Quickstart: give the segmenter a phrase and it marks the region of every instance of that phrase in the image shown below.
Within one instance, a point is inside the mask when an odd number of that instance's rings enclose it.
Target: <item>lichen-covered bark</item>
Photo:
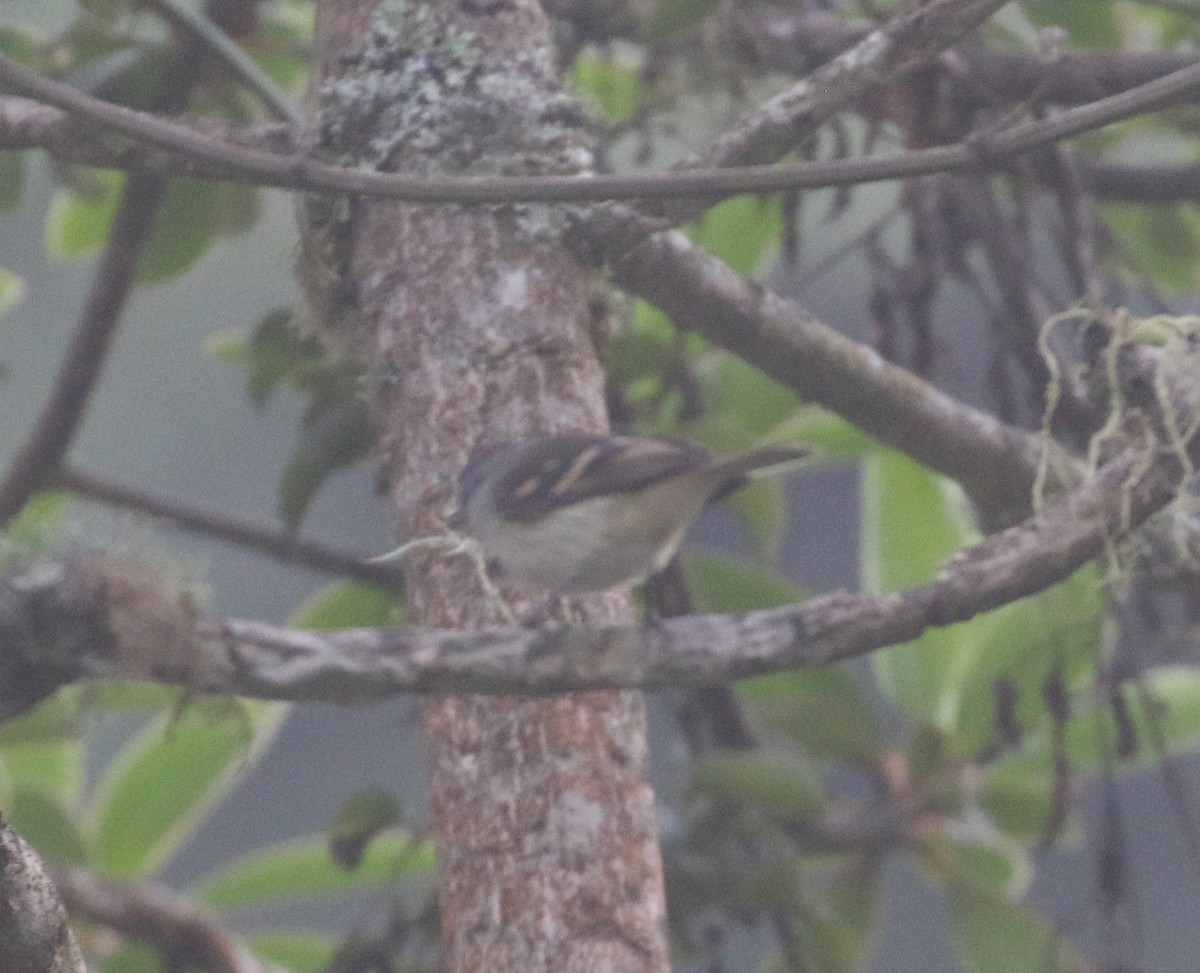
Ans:
[[[374,200],[309,201],[304,210],[303,279],[329,333],[368,367],[371,403],[381,427],[383,466],[404,538],[434,533],[454,475],[477,442],[524,437],[539,430],[604,428],[603,381],[595,344],[604,324],[591,301],[592,282],[561,246],[563,210],[524,205],[477,209],[411,206]],[[646,765],[644,708],[636,692],[596,692],[545,698],[432,697],[423,707],[433,755],[432,795],[439,849],[446,970],[458,971],[638,972],[667,969],[662,879]],[[547,24],[534,0],[417,4],[387,0],[330,0],[318,4],[318,73],[310,90],[311,144],[327,158],[385,169],[445,173],[578,171],[590,161],[571,105],[557,87],[547,45]],[[411,558],[407,586],[420,624],[474,628],[496,619],[466,558],[431,555]],[[593,624],[629,621],[632,609],[627,596],[605,595],[578,604],[577,616]],[[513,600],[517,614],[540,610],[540,597]]]
[[[60,898],[36,852],[0,818],[0,969],[25,973],[88,973],[78,945],[66,921],[66,913]]]

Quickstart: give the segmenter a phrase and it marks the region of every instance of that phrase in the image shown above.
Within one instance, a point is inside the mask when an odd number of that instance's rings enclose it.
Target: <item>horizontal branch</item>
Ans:
[[[44,114],[31,121],[29,105],[5,98],[0,113],[0,149],[45,148],[67,161],[127,168],[168,169],[171,174],[196,178],[234,180],[284,188],[386,197],[426,203],[489,204],[519,202],[575,202],[626,199],[705,197],[714,200],[741,193],[852,185],[946,172],[999,170],[1018,155],[1172,103],[1200,88],[1200,65],[1194,65],[1120,94],[1040,120],[985,135],[957,145],[860,158],[780,165],[755,165],[612,175],[495,177],[418,176],[364,170],[327,164],[308,157],[236,144],[192,127],[102,101],[42,76],[0,54],[0,85],[158,149],[159,153],[134,152],[127,146],[112,147],[112,132],[93,129],[86,135],[100,145],[77,147],[48,127]],[[277,128],[266,129],[278,138]]]
[[[1080,490],[1061,495],[1037,514],[950,558],[935,582],[890,595],[832,593],[796,606],[737,615],[686,616],[629,628],[489,629],[478,632],[361,629],[332,632],[295,631],[253,621],[197,621],[191,602],[149,570],[96,557],[34,566],[0,585],[0,715],[20,712],[59,684],[94,676],[147,679],[184,686],[191,692],[234,694],[269,699],[363,702],[399,693],[543,693],[609,687],[719,683],[783,670],[822,665],[914,639],[931,628],[960,622],[1059,583],[1177,497],[1193,476],[1200,425],[1187,418],[1200,414],[1200,384],[1195,379],[1197,354],[1144,346],[1133,338],[1090,370],[1096,382],[1117,374],[1122,386],[1117,398],[1164,396],[1160,410],[1149,400],[1130,413],[1134,435],[1113,459]],[[1163,446],[1142,442],[1156,428]]]
[[[365,702],[404,692],[544,693],[595,688],[716,683],[794,668],[815,667],[914,639],[930,628],[953,624],[1047,588],[1069,576],[1099,553],[1108,539],[1146,518],[1177,495],[1179,470],[1168,458],[1131,485],[1132,465],[1117,467],[1063,505],[993,536],[951,560],[935,583],[891,595],[832,593],[793,607],[735,615],[686,616],[635,628],[522,630],[498,629],[472,633],[421,630],[399,631],[364,629],[335,632],[301,632],[250,621],[227,620],[197,629],[198,664],[187,673],[192,689],[273,699]],[[1131,502],[1133,514],[1123,522],[1123,500]]]

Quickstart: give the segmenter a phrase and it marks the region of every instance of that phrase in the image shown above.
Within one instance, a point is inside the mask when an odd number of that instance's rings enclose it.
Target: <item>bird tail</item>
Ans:
[[[809,446],[777,444],[758,447],[717,460],[717,468],[729,474],[730,478],[755,477],[781,472],[812,456],[814,452]]]
[[[724,475],[723,482],[709,499],[710,504],[720,502],[749,483],[751,479],[784,471],[811,456],[814,451],[807,446],[778,444],[759,447],[718,459],[713,471]]]

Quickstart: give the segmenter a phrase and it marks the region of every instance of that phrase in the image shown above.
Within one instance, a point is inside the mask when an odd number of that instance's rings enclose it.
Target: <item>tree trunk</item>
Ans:
[[[529,204],[469,209],[312,198],[305,202],[302,277],[328,334],[362,360],[370,376],[370,402],[379,423],[384,469],[405,538],[436,533],[450,482],[475,444],[551,430],[605,428],[603,377],[595,346],[606,322],[592,297],[593,281],[560,245],[564,210]],[[652,796],[647,777],[643,698],[635,692],[591,692],[540,699],[457,696],[426,699],[422,710],[433,753],[432,796],[438,842],[445,970],[585,973],[659,971],[668,969],[662,875]],[[390,170],[467,174],[579,171],[590,161],[574,109],[556,84],[543,12],[533,0],[464,0],[423,5],[365,0],[324,0],[317,12],[317,70],[310,91],[310,142],[325,158]],[[407,582],[415,620],[423,625],[477,627],[499,621],[467,559],[423,552],[408,559]],[[581,599],[573,613],[588,624],[629,622],[633,607],[627,594]],[[545,599],[525,597],[510,602],[518,616],[537,611]]]

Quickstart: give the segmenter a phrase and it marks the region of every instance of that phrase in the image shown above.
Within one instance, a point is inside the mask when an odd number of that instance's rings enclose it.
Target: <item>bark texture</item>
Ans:
[[[592,298],[592,281],[561,245],[566,209],[526,204],[467,210],[366,200],[307,201],[301,275],[327,330],[369,368],[372,405],[382,431],[383,467],[405,538],[437,533],[451,480],[476,444],[551,430],[604,428],[603,376],[596,353],[605,323]],[[464,696],[430,698],[423,708],[433,756],[432,795],[438,839],[445,970],[571,973],[658,971],[668,968],[661,867],[652,794],[646,778],[645,713],[639,693],[604,691],[538,699]],[[576,172],[591,162],[573,106],[560,92],[549,53],[547,22],[534,0],[427,4],[330,0],[317,6],[318,71],[310,90],[310,143],[322,157],[383,170],[446,174]],[[467,559],[431,554],[410,559],[406,586],[421,625],[472,628],[497,620]],[[592,624],[625,623],[633,616],[628,595],[605,595],[577,603],[575,615]],[[542,610],[544,598],[527,596],[510,601],[519,616]]]
[[[29,844],[13,831],[0,818],[0,969],[25,973],[88,973],[77,943],[67,923],[63,904],[39,857]]]

